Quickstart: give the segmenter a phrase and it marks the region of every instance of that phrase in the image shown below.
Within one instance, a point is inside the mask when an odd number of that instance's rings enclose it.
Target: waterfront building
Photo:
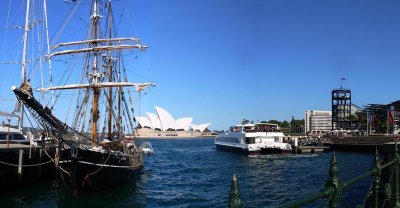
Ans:
[[[340,88],[332,90],[332,115],[331,130],[343,130],[350,129],[351,127],[351,121],[350,119],[352,102],[351,104],[351,91],[350,89],[346,89],[341,86]]]
[[[360,113],[365,119],[365,129],[369,134],[374,133],[383,133],[396,134],[400,134],[400,100],[399,100],[386,104],[367,104],[364,108]]]
[[[303,133],[308,134],[323,134],[327,133],[331,131],[332,123],[332,112],[330,111],[312,110],[309,110],[305,111],[305,118],[304,122],[305,128],[304,127],[305,132]]]
[[[354,104],[351,104],[351,108],[350,106],[351,110],[351,115],[355,115],[361,111],[362,111],[362,108]]]
[[[180,118],[175,120],[173,116],[166,110],[158,106],[155,106],[156,114],[147,112],[145,116],[136,116],[135,119],[138,123],[136,128],[138,137],[194,137],[199,137],[210,136],[211,134],[207,127],[211,124],[210,123],[198,124],[193,124],[192,122],[193,118],[189,117]]]

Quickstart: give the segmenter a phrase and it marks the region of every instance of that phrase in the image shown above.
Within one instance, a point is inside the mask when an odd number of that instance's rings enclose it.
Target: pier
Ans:
[[[52,161],[47,154],[55,155],[55,149],[50,147],[46,149],[40,146],[35,147],[35,146],[19,144],[0,144],[0,185],[3,187],[14,188],[22,186],[47,178],[54,178],[55,174],[55,167]],[[3,191],[7,191],[9,189],[3,189]]]
[[[292,150],[296,153],[322,153],[330,149],[330,147],[326,146],[300,146],[296,147]]]
[[[374,153],[375,149],[382,151],[384,146],[384,144],[396,141],[396,136],[392,135],[371,135],[369,136],[356,136],[334,137],[325,137],[317,138],[301,136],[295,137],[290,137],[284,138],[288,141],[291,141],[294,154],[295,153],[310,153],[323,152],[329,150],[349,151],[353,152]]]
[[[374,153],[375,149],[382,151],[385,143],[395,142],[395,136],[393,135],[371,135],[369,136],[358,136],[336,137],[332,137],[329,139],[333,142],[329,145],[332,149],[336,150],[345,151],[359,152],[368,153]]]
[[[324,146],[332,143],[332,141],[327,138],[322,138],[302,137],[292,137],[288,136],[286,139],[287,141],[291,141],[292,145],[292,152],[295,153],[322,153],[328,151],[330,148],[330,146]]]

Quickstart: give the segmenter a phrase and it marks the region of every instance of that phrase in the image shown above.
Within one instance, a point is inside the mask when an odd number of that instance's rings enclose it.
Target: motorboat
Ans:
[[[220,134],[215,138],[215,142],[216,148],[226,150],[239,152],[249,154],[274,154],[291,153],[292,149],[290,144],[283,141],[285,136],[277,124],[267,123],[258,123],[256,124],[241,124],[230,127],[229,131]]]

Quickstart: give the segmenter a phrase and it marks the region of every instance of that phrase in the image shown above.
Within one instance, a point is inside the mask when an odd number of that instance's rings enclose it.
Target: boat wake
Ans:
[[[141,152],[145,154],[154,154],[154,150],[150,142],[144,142],[140,147]]]

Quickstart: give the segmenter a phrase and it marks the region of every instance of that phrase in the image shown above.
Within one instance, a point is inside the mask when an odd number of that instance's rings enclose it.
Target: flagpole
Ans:
[[[387,110],[387,133],[389,136],[389,110]]]
[[[369,113],[367,110],[367,135],[369,135]]]

